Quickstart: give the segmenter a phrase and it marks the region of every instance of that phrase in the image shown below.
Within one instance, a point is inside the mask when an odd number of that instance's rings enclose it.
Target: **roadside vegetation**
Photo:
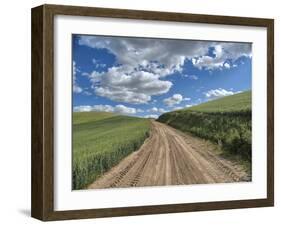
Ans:
[[[158,120],[184,132],[188,132],[200,137],[218,144],[224,152],[226,154],[239,157],[250,164],[252,156],[252,150],[251,148],[252,144],[251,133],[252,129],[251,124],[252,120],[251,101],[251,91],[247,91],[245,92],[222,98],[204,103],[199,105],[184,109],[166,113],[160,116]]]
[[[78,189],[82,189],[86,187],[104,173],[117,164],[125,157],[140,147],[149,135],[150,125],[149,120],[140,118],[118,115],[102,112],[73,112],[73,149],[72,172],[72,187],[74,190]]]

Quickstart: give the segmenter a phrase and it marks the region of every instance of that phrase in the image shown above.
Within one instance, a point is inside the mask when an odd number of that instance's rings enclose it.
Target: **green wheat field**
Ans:
[[[112,167],[118,163],[125,157],[140,147],[148,136],[150,127],[148,119],[118,115],[102,112],[73,112],[73,146],[72,189],[82,189]]]

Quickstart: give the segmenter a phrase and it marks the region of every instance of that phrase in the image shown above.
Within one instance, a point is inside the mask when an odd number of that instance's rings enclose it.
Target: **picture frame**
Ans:
[[[156,214],[196,211],[260,207],[274,206],[274,19],[269,19],[238,17],[192,14],[133,10],[102,8],[70,6],[56,5],[42,5],[32,9],[32,124],[32,164],[31,171],[32,175],[31,198],[31,213],[32,217],[45,221],[91,218]],[[267,85],[266,89],[267,111],[267,120],[266,151],[266,198],[235,200],[215,201],[148,205],[83,209],[55,210],[54,205],[56,197],[54,193],[55,185],[56,184],[54,166],[55,162],[54,143],[54,112],[56,107],[54,103],[55,95],[54,62],[54,42],[55,34],[54,21],[56,15],[91,18],[89,17],[134,20],[161,22],[173,22],[201,24],[211,24],[219,26],[239,26],[247,28],[256,27],[265,28],[267,36],[266,41],[267,52],[266,61],[267,68],[266,77]]]

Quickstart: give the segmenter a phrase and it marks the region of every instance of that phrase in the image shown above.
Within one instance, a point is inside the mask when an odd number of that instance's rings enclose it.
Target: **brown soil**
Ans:
[[[248,180],[248,175],[239,165],[221,157],[213,151],[214,145],[201,139],[181,132],[169,126],[155,121],[151,121],[152,125],[152,129],[150,137],[144,143],[139,150],[134,152],[122,160],[118,165],[114,167],[90,185],[88,187],[89,189],[96,188],[102,188],[142,186],[177,185],[196,184],[219,183],[235,182]]]

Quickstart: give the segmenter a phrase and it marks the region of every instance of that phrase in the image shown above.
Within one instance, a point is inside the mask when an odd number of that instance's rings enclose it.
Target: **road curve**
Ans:
[[[165,124],[154,121],[151,121],[152,125],[151,134],[139,150],[134,152],[122,160],[118,165],[114,167],[94,182],[88,186],[89,189],[98,188],[102,188],[142,186],[177,185],[196,184],[220,183],[244,181],[247,176],[246,172],[243,171],[241,167],[227,160],[220,157],[213,152],[209,143],[199,138],[185,134]]]

